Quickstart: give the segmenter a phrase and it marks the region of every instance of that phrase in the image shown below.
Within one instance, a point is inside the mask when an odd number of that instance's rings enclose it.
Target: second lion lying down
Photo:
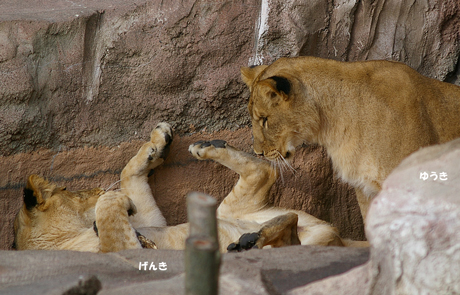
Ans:
[[[148,172],[163,163],[172,141],[172,128],[166,123],[161,123],[151,132],[151,140],[145,143],[125,167],[121,174],[121,191],[106,191],[98,188],[89,190],[71,192],[36,175],[30,176],[24,192],[24,203],[15,220],[15,247],[20,250],[30,249],[67,250],[98,252],[109,252],[146,247],[154,242],[159,249],[183,249],[188,235],[188,224],[166,226],[166,221],[156,204],[148,182]],[[217,209],[219,243],[221,251],[226,251],[228,244],[231,251],[254,247],[259,248],[269,245],[276,247],[294,244],[313,245],[355,245],[360,246],[359,242],[346,241],[340,238],[336,229],[327,223],[301,211],[272,207],[267,204],[269,190],[275,182],[277,174],[268,162],[238,150],[223,141],[218,140],[209,142],[197,142],[189,147],[190,153],[199,160],[213,160],[229,168],[239,174],[239,180]],[[244,237],[249,237],[236,242],[244,233],[255,233]]]

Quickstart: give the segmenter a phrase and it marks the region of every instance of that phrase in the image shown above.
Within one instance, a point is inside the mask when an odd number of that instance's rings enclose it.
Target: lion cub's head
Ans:
[[[304,99],[299,99],[305,95],[305,88],[300,79],[289,68],[283,67],[283,60],[281,59],[270,66],[242,67],[241,72],[242,78],[249,88],[251,93],[248,107],[252,122],[252,126],[254,142],[254,151],[258,154],[263,154],[268,160],[277,160],[281,158],[289,159],[295,153],[295,147],[303,143],[304,134],[305,130],[314,131],[317,127],[319,121],[316,109],[314,105],[308,105]],[[310,126],[305,126],[306,122]]]
[[[95,219],[94,208],[97,200],[104,191],[98,188],[89,190],[75,191],[76,192],[67,191],[65,187],[60,187],[36,175],[31,175],[24,190],[24,203],[16,217],[14,225],[15,237],[15,245],[17,249],[55,249],[62,243],[64,243],[83,230],[92,227],[92,224]]]

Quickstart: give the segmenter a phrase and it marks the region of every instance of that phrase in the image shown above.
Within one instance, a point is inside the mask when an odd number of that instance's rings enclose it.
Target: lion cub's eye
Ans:
[[[267,117],[261,117],[262,126],[266,128],[268,128],[267,119]]]

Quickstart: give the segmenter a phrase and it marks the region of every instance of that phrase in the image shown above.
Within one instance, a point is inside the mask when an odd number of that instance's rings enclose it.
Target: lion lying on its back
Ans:
[[[20,250],[32,249],[71,250],[99,252],[108,252],[145,247],[154,248],[153,241],[159,249],[183,249],[188,235],[188,224],[181,224],[174,226],[166,226],[166,221],[155,202],[148,180],[149,171],[164,162],[172,140],[172,130],[169,124],[161,123],[152,131],[150,141],[145,143],[134,157],[130,160],[121,173],[121,191],[106,191],[99,189],[69,191],[36,175],[30,176],[24,191],[24,203],[15,220],[15,247]],[[336,228],[304,212],[270,206],[268,202],[270,189],[277,179],[277,173],[268,162],[238,150],[218,139],[210,142],[198,142],[190,146],[189,151],[198,160],[213,160],[231,169],[240,175],[239,180],[217,209],[219,245],[221,251],[230,250],[239,250],[253,248],[261,248],[267,245],[277,247],[295,244],[326,245],[346,245],[361,246],[366,244],[343,240],[339,236]],[[252,233],[238,239],[244,234]]]
[[[261,66],[241,69],[242,77],[251,92],[248,108],[251,116],[254,140],[254,151],[273,161],[293,156],[296,146],[305,142],[318,144],[324,146],[332,161],[335,170],[343,180],[354,186],[364,220],[371,200],[380,190],[383,182],[389,174],[405,157],[422,147],[449,141],[460,136],[460,87],[425,77],[401,63],[388,61],[342,62],[311,57],[299,57],[297,58],[281,58],[269,66]]]

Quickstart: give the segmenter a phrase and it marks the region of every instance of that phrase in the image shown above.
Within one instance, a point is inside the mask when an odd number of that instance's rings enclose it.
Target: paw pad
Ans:
[[[253,232],[255,233],[246,233],[242,235],[237,243],[232,243],[227,247],[227,251],[230,252],[240,252],[244,250],[255,249],[259,248],[255,245],[258,240],[260,236],[259,233]]]
[[[216,148],[226,148],[227,144],[227,142],[223,140],[214,140],[210,141],[200,141],[196,142],[191,146],[200,146],[200,148],[204,148],[207,147],[212,146]]]

